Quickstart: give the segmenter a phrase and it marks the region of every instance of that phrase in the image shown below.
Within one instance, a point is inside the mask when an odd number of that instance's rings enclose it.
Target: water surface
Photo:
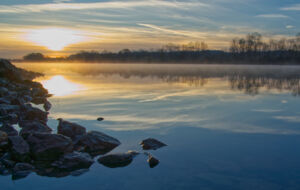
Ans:
[[[79,176],[70,176],[62,178],[55,178],[43,177],[33,174],[24,179],[12,181],[9,176],[0,177],[0,182],[3,189],[8,190],[23,189],[44,190],[69,188],[73,190],[90,189],[234,189],[300,189],[300,183],[300,111],[299,107],[300,83],[300,67],[294,66],[260,66],[204,65],[104,64],[89,64],[24,63],[16,65],[30,70],[44,73],[45,76],[37,79],[54,95],[50,100],[53,105],[49,117],[49,126],[56,130],[57,123],[56,119],[60,117],[81,124],[89,130],[99,130],[119,139],[123,143],[112,152],[123,152],[129,150],[142,150],[138,144],[144,138],[153,137],[165,142],[169,146],[150,152],[162,162],[156,167],[151,169],[147,164],[145,156],[139,156],[127,167],[111,169],[96,163],[91,167],[89,171]],[[95,120],[100,116],[106,118],[101,123]]]

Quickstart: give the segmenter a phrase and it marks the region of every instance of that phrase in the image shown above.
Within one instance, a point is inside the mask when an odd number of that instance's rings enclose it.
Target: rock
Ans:
[[[30,147],[31,153],[33,157],[33,159],[41,161],[53,161],[59,159],[61,155],[72,152],[73,150],[73,146],[72,142],[70,138],[59,134],[52,134],[38,133],[34,133],[29,135],[26,139]]]
[[[103,121],[105,119],[102,117],[98,117],[97,120],[99,121]]]
[[[32,164],[24,163],[18,163],[14,166],[13,171],[12,179],[14,180],[21,179],[26,177],[34,170],[34,166],[30,165]]]
[[[8,136],[6,132],[0,131],[0,152],[1,154],[7,151],[8,147]]]
[[[24,116],[23,120],[35,120],[42,121],[46,123],[48,119],[48,112],[45,112],[37,108],[33,107],[29,104],[22,108],[25,108],[24,112]]]
[[[18,123],[18,116],[16,114],[12,113],[11,113],[9,114],[8,114],[4,116],[0,117],[0,121],[3,123],[16,124]]]
[[[0,95],[1,97],[6,96],[7,96],[9,92],[7,88],[3,87],[0,87]]]
[[[81,169],[73,171],[69,174],[72,176],[79,176],[89,171],[89,169],[85,168],[86,169]]]
[[[82,136],[76,144],[76,149],[78,150],[82,150],[89,153],[94,156],[96,155],[103,154],[104,154],[110,151],[121,144],[118,140],[112,137],[100,132],[95,131],[91,131],[84,135]]]
[[[11,104],[14,105],[21,105],[25,104],[25,100],[23,98],[17,97],[19,98],[15,98],[11,100]]]
[[[20,136],[9,136],[8,138],[10,150],[11,150],[11,158],[16,161],[26,162],[31,160],[29,154],[30,153],[29,146],[25,140]]]
[[[143,140],[140,144],[144,150],[155,150],[165,146],[167,146],[167,145],[157,140],[152,138],[148,138],[148,139]]]
[[[90,155],[86,153],[77,152],[73,152],[64,155],[57,161],[55,161],[52,165],[52,166],[62,170],[72,171],[85,168],[89,168],[94,162]]]
[[[69,137],[73,140],[75,140],[77,138],[86,134],[86,130],[85,127],[82,126],[75,123],[69,122],[64,120],[60,118],[58,119],[59,123],[59,124],[57,128],[58,134],[61,134],[65,136]]]
[[[10,104],[11,103],[9,99],[5,98],[1,97],[3,98],[0,98],[0,104]],[[0,89],[1,89],[1,88],[0,87]]]
[[[19,121],[19,126],[22,128],[20,132],[20,135],[25,138],[27,138],[27,136],[33,133],[51,133],[52,131],[52,129],[45,124],[42,123],[38,121],[31,121],[25,120],[20,122]]]
[[[98,161],[98,162],[107,167],[112,168],[120,167],[124,167],[128,165],[132,162],[134,157],[140,153],[133,151],[129,151],[126,153],[117,153],[105,155],[99,158]]]
[[[8,153],[6,153],[0,158],[0,162],[7,168],[13,168],[15,164],[15,163],[12,159],[11,154],[7,152]]]
[[[20,106],[14,105],[4,104],[0,104],[0,109],[4,110],[7,114],[12,113],[18,113],[20,110]]]
[[[47,101],[43,104],[45,105],[43,106],[45,111],[49,111],[50,110],[52,106],[50,102],[46,100]]]
[[[0,175],[4,176],[9,175],[11,174],[10,170],[7,168],[6,168],[4,164],[0,163]]]
[[[0,143],[3,142],[7,141],[8,140],[8,136],[6,132],[0,131]]]
[[[4,132],[9,136],[17,136],[18,135],[18,131],[12,126],[7,124],[4,124],[1,128],[0,126],[0,131]]]
[[[159,164],[159,160],[154,157],[153,156],[149,154],[147,162],[149,163],[150,168],[153,168]]]

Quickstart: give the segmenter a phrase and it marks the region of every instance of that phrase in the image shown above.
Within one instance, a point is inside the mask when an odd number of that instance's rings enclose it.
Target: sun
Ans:
[[[61,28],[44,28],[42,29],[36,29],[28,31],[26,37],[24,38],[29,41],[41,46],[43,46],[51,50],[55,51],[59,51],[63,50],[66,46],[84,41],[85,41],[85,37],[84,36],[80,31],[76,31],[71,29]]]

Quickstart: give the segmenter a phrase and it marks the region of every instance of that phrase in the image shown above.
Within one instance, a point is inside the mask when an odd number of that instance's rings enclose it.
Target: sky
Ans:
[[[71,54],[81,50],[112,51],[118,51],[124,48],[137,49],[145,49],[158,48],[167,43],[183,44],[192,41],[204,41],[208,44],[210,49],[217,49],[226,50],[230,44],[231,38],[240,37],[252,32],[260,32],[266,39],[271,38],[291,37],[300,32],[300,0],[176,0],[115,0],[111,1],[99,0],[0,0],[0,57],[7,58],[19,58],[30,52],[40,52],[50,56],[58,56]]]

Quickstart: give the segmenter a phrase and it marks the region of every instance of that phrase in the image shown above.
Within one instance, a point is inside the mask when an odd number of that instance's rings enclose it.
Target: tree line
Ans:
[[[23,57],[23,61],[46,61],[53,62],[57,61],[76,62],[93,62],[102,63],[106,62],[145,63],[216,63],[263,64],[283,64],[287,63],[292,64],[300,64],[300,33],[293,38],[284,38],[277,40],[271,39],[267,41],[264,40],[261,34],[257,33],[252,33],[242,38],[236,38],[232,40],[228,51],[213,50],[209,50],[208,45],[204,42],[192,42],[180,45],[171,43],[164,45],[162,48],[154,50],[136,50],[124,49],[118,52],[114,52],[104,51],[100,52],[96,51],[82,51],[65,57],[53,58],[47,57],[40,53],[32,53]]]

